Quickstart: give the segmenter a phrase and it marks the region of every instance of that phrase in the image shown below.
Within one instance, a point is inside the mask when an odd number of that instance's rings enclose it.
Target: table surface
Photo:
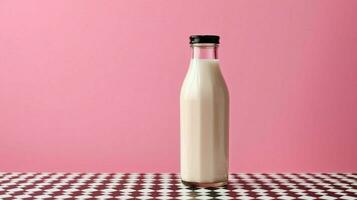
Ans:
[[[231,174],[229,178],[229,183],[226,187],[212,188],[191,188],[184,185],[180,182],[179,174],[171,173],[0,173],[0,199],[113,199],[357,199],[357,173],[287,173],[251,174],[247,173]]]

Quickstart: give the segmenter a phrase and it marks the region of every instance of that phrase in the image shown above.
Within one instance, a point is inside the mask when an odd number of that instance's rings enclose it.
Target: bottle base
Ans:
[[[199,182],[195,182],[185,181],[181,179],[182,183],[187,186],[192,187],[202,187],[206,188],[215,187],[219,187],[227,185],[228,181],[215,182],[203,183]]]

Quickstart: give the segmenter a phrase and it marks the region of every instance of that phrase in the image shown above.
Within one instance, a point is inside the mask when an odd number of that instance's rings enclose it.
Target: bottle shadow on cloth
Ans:
[[[190,199],[194,200],[195,199],[201,199],[198,197],[202,196],[213,197],[209,199],[222,199],[222,194],[223,196],[225,195],[229,196],[230,191],[234,190],[237,187],[234,187],[234,183],[230,181],[228,181],[228,182],[225,186],[219,187],[208,187],[204,188],[200,187],[194,187],[192,186],[187,189],[190,189],[192,191],[188,192],[187,196],[191,197]],[[204,192],[201,190],[203,189],[207,190]],[[223,188],[223,192],[222,190]]]

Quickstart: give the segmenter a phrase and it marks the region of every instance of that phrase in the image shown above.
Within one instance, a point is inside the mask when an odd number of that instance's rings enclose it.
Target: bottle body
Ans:
[[[229,112],[229,96],[227,87],[219,67],[219,60],[215,58],[201,58],[192,56],[189,69],[182,85],[180,97],[180,114],[181,164],[181,178],[184,183],[195,186],[204,186],[211,187],[225,185],[228,179],[228,162]]]

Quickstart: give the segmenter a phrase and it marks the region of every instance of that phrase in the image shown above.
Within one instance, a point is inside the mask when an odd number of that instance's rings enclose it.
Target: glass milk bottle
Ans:
[[[188,71],[182,85],[180,97],[180,137],[181,141],[180,152],[181,178],[184,185],[203,187],[218,187],[226,184],[228,180],[228,150],[229,116],[229,97],[228,90],[221,72],[217,55],[217,50],[219,42],[219,36],[211,35],[195,35],[190,37],[190,42],[192,50],[192,56]]]

